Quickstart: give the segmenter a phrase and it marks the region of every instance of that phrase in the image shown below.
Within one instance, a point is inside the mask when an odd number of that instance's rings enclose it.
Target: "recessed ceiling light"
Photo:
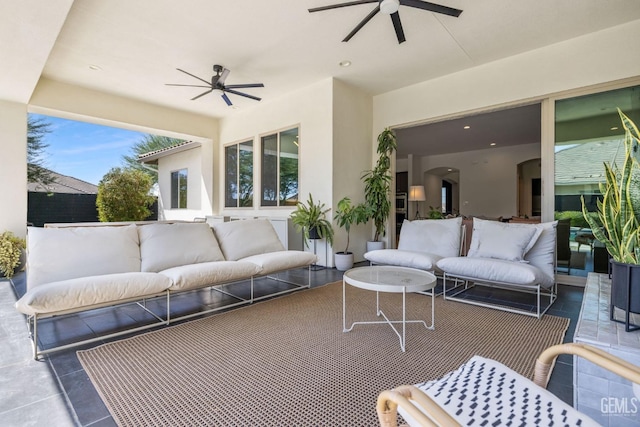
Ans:
[[[498,145],[494,142],[490,143],[490,146],[494,146]]]
[[[620,129],[616,126],[613,127],[611,127],[610,130],[613,131]]]
[[[102,70],[101,67],[91,64],[93,65],[89,65],[89,69],[93,70],[94,71],[98,71]]]
[[[446,170],[448,170],[448,172],[452,172],[454,170],[450,168]]]
[[[466,125],[462,128],[465,129],[470,129],[470,126],[468,125]]]
[[[339,63],[339,65],[342,67],[348,67],[352,64],[351,61],[347,60],[344,60]]]

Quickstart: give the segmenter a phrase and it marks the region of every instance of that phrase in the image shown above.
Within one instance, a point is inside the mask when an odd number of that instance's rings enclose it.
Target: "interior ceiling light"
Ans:
[[[89,68],[90,70],[99,71],[101,70],[101,67],[91,64],[93,65],[89,65]]]
[[[344,61],[339,62],[339,65],[342,67],[348,67],[352,64],[351,61],[347,60],[342,60]]]
[[[614,126],[609,129],[612,131],[614,131],[620,129],[616,126]]]
[[[462,128],[465,129],[470,129],[470,126],[468,125],[466,125]]]
[[[495,146],[498,145],[494,142],[490,143],[491,146]]]
[[[390,15],[397,12],[399,8],[400,4],[399,0],[382,0],[380,3],[380,11],[383,13]]]

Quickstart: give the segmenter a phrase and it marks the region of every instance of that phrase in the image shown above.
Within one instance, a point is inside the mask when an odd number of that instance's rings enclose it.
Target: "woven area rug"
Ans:
[[[561,342],[570,320],[547,315],[541,319],[437,299],[435,330],[428,330],[420,324],[407,325],[406,353],[401,352],[398,338],[388,325],[358,325],[350,332],[342,333],[342,283],[337,282],[242,308],[78,352],[79,359],[118,425],[125,426],[378,426],[375,405],[379,392],[402,384],[412,384],[436,378],[457,367],[475,354],[495,359],[531,378],[536,357],[544,348]],[[375,293],[347,287],[347,327],[355,320],[375,320]],[[407,296],[407,316],[430,319],[431,297],[413,294]],[[381,307],[390,316],[400,316],[401,298],[396,294],[381,294]]]

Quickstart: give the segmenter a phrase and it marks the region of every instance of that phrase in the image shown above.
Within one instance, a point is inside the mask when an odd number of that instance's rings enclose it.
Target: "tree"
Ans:
[[[101,222],[122,221],[143,221],[151,215],[150,207],[154,201],[154,197],[149,193],[153,184],[151,178],[146,174],[138,170],[130,169],[112,168],[102,179],[98,186],[97,204],[99,218]]]
[[[50,123],[43,119],[34,117],[29,114],[27,125],[27,178],[29,183],[38,183],[45,186],[55,182],[55,178],[50,170],[44,167],[45,158],[44,160],[45,151],[48,146],[44,141],[46,135],[52,132]]]
[[[180,139],[148,134],[130,148],[131,154],[122,156],[124,168],[137,170],[143,172],[151,178],[153,184],[157,183],[158,178],[156,165],[141,164],[138,160],[138,156],[144,154],[182,143],[185,142]]]

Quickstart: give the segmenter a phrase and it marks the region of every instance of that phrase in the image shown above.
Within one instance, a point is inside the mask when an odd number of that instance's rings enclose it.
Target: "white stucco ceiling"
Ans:
[[[232,70],[226,84],[262,82],[266,88],[246,89],[248,93],[262,97],[264,103],[325,78],[335,77],[374,95],[631,21],[640,19],[640,2],[636,0],[549,0],[527,1],[499,0],[443,0],[438,3],[464,10],[459,19],[402,6],[400,13],[407,41],[398,45],[389,16],[378,14],[348,44],[340,41],[375,5],[365,4],[310,14],[306,9],[340,2],[336,0],[186,0],[178,2],[174,0],[0,0],[0,55],[3,59],[3,72],[0,78],[0,99],[27,103],[41,75],[54,80],[213,117],[222,117],[235,113],[219,97],[211,94],[194,101],[189,100],[202,91],[198,88],[168,87],[165,83],[196,83],[175,68],[181,68],[208,80],[213,73],[212,65],[220,64]],[[229,95],[237,109],[250,109],[256,101]],[[338,65],[341,60],[351,60],[352,66],[345,68]],[[90,70],[91,65],[99,66],[99,71]]]

